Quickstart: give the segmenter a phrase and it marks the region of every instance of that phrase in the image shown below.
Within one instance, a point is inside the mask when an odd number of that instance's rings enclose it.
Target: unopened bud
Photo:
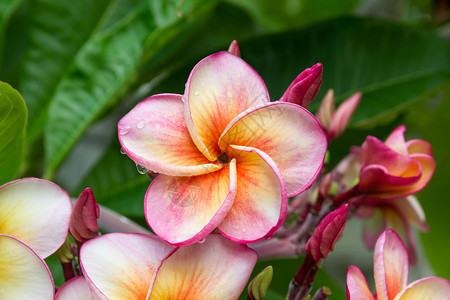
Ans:
[[[345,227],[347,217],[348,213],[348,204],[346,204],[328,214],[320,223],[315,230],[312,236],[308,241],[306,248],[306,252],[310,254],[315,261],[318,261],[325,258],[334,250],[334,246],[341,236]]]
[[[238,57],[240,57],[240,50],[238,44],[236,40],[233,40],[230,45],[228,49],[228,53],[229,52],[234,55]]]
[[[86,188],[80,195],[75,203],[72,213],[70,221],[70,234],[79,242],[84,242],[96,236],[98,232],[98,227],[97,220],[100,214],[99,212],[99,208],[92,191],[90,188]]]
[[[257,275],[250,283],[248,287],[248,299],[255,300],[259,300],[265,298],[265,297],[273,276],[273,270],[272,266],[268,266]]]
[[[317,94],[320,88],[322,81],[322,77],[323,67],[321,63],[318,63],[310,68],[306,69],[298,75],[295,79],[289,86],[279,101],[282,102],[289,102],[297,104],[307,108]]]

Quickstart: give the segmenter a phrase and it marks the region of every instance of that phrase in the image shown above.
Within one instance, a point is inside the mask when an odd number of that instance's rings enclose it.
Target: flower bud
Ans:
[[[80,195],[75,203],[72,213],[70,221],[70,232],[73,237],[79,242],[84,242],[96,236],[98,232],[98,227],[97,220],[100,214],[99,212],[99,208],[92,191],[90,188],[86,188]]]
[[[346,204],[328,214],[320,223],[315,230],[312,236],[308,241],[306,248],[306,252],[311,255],[314,260],[318,261],[327,257],[330,252],[334,250],[334,246],[341,236],[345,226],[348,213],[348,204]]]
[[[289,86],[279,101],[282,102],[289,102],[297,104],[307,108],[317,94],[320,88],[322,81],[322,77],[323,67],[321,63],[318,63],[310,68],[306,69],[298,75],[295,79]]]
[[[228,53],[229,52],[234,55],[238,57],[240,57],[240,50],[238,44],[236,40],[233,40],[230,45],[228,49]]]
[[[257,275],[250,283],[248,287],[248,299],[255,300],[259,300],[265,298],[265,297],[273,276],[273,270],[272,266],[268,266]]]

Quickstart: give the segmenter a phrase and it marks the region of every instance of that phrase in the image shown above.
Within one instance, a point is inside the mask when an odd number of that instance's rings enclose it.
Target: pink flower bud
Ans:
[[[70,221],[70,232],[73,237],[79,242],[84,242],[96,236],[98,232],[98,227],[97,220],[100,214],[99,212],[99,208],[92,191],[90,188],[86,188],[80,195],[75,203],[72,213]]]
[[[238,44],[236,40],[233,40],[230,45],[228,49],[228,52],[238,57],[240,57],[240,50]]]
[[[291,83],[279,101],[282,102],[289,102],[297,104],[307,108],[317,94],[320,88],[322,81],[322,77],[323,67],[321,63],[318,63],[310,68],[306,69],[297,76],[295,80]]]
[[[359,104],[361,97],[361,93],[357,92],[347,99],[340,104],[336,111],[334,109],[334,94],[332,90],[329,90],[324,97],[318,110],[316,116],[320,123],[327,133],[328,142],[341,135],[345,129],[353,114]]]
[[[306,248],[306,252],[312,256],[315,261],[318,261],[327,257],[330,252],[334,250],[334,246],[341,236],[345,227],[347,217],[348,213],[348,204],[346,204],[328,214],[320,223],[315,230],[312,236],[308,241]]]

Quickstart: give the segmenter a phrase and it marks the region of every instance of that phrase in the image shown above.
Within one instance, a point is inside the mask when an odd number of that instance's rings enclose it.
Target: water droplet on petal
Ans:
[[[232,227],[237,230],[240,228],[238,227],[240,226],[236,225]]]
[[[119,131],[119,135],[123,135],[121,136],[128,134],[131,128],[129,125],[125,125],[121,127],[120,127]]]
[[[242,228],[241,230],[244,234],[245,233],[247,229],[246,228]]]
[[[198,243],[204,243],[205,242],[205,238],[201,239]]]
[[[158,129],[162,128],[161,127],[161,125],[157,123],[156,125],[155,123],[155,128]]]
[[[195,96],[198,96],[200,94],[199,90],[195,90],[194,93]]]
[[[145,126],[145,121],[142,121],[142,120],[138,122],[136,126],[138,129],[143,129]]]
[[[121,155],[122,154],[126,154],[126,153],[122,147],[120,150]]]
[[[146,174],[148,171],[148,169],[141,165],[137,165],[137,169],[140,174]]]

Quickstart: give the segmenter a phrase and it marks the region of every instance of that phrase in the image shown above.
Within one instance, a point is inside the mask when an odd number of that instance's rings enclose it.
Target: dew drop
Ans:
[[[137,167],[138,172],[141,174],[146,174],[148,171],[149,170],[141,165],[136,165]]]
[[[195,213],[195,209],[191,209],[190,212],[191,215],[194,215]]]
[[[138,129],[143,129],[145,126],[145,121],[142,120],[138,122],[136,126]]]
[[[198,243],[204,243],[205,242],[205,238],[201,239]]]
[[[119,135],[125,136],[124,135],[128,134],[131,128],[129,125],[126,125],[122,126],[119,130]]]
[[[170,210],[175,211],[177,207],[175,205],[171,205],[170,208]]]
[[[156,125],[155,123],[155,128],[158,129],[162,128],[161,127],[161,125],[157,123]]]
[[[237,230],[240,228],[238,227],[240,226],[236,225],[232,227]]]
[[[120,153],[125,155],[126,154],[123,148],[121,148],[120,151]]]
[[[245,233],[247,229],[246,228],[242,228],[241,230],[244,234]]]
[[[200,94],[199,90],[195,90],[194,93],[195,96],[198,96]]]

